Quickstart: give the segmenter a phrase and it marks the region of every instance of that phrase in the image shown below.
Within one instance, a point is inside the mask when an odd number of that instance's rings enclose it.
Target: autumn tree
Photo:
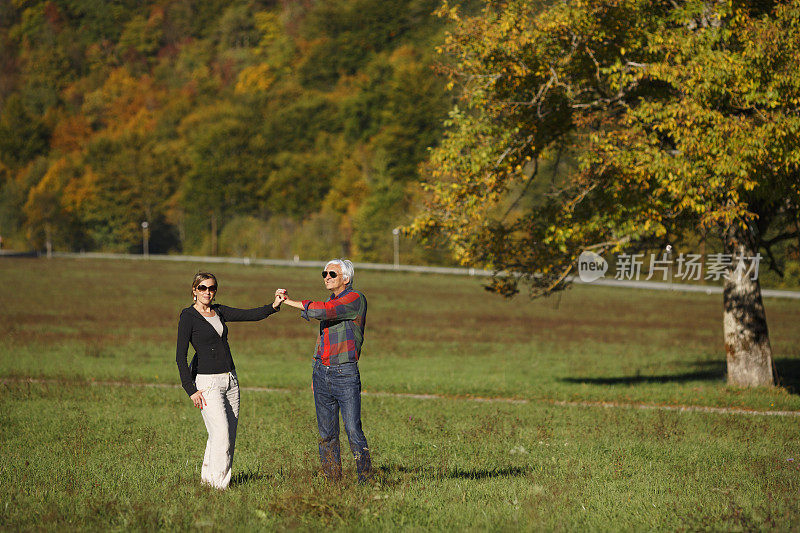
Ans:
[[[54,242],[67,240],[77,221],[69,205],[65,200],[69,195],[65,194],[77,179],[80,171],[73,162],[66,158],[61,158],[50,165],[43,177],[29,191],[27,200],[24,207],[28,237],[39,246],[44,245],[49,255],[52,251]]]
[[[553,3],[515,0],[488,3],[480,16],[465,17],[445,2],[439,13],[456,23],[442,50],[455,58],[450,80],[460,88],[461,103],[452,113],[447,137],[431,157],[429,172],[429,205],[413,226],[418,235],[445,234],[462,263],[487,265],[496,272],[489,288],[506,295],[516,294],[520,283],[527,283],[533,296],[545,295],[568,287],[581,252],[613,253],[663,245],[697,229],[719,237],[732,260],[724,281],[724,331],[729,383],[744,386],[773,385],[773,362],[759,281],[752,276],[756,254],[786,239],[796,239],[800,201],[800,77],[795,63],[800,54],[800,5],[796,2],[684,0],[579,0]],[[558,167],[563,158],[575,162],[545,176],[541,167]]]
[[[245,110],[229,105],[219,105],[200,109],[185,118],[179,129],[186,139],[189,167],[181,186],[182,203],[186,212],[196,223],[207,224],[206,229],[210,229],[210,252],[216,256],[219,231],[227,217],[233,214],[247,214],[255,211],[259,186],[264,181],[264,172],[259,151],[260,138],[253,135],[254,125],[248,122],[249,115]]]
[[[32,113],[26,109],[22,99],[15,95],[5,101],[0,114],[0,161],[10,167],[20,167],[38,155],[47,151],[48,133],[42,121]]]

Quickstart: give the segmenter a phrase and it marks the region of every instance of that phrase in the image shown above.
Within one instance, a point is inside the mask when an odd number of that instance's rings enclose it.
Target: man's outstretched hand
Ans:
[[[275,291],[276,299],[280,297],[282,298],[281,302],[285,302],[288,305],[300,309],[305,309],[301,301],[297,301],[289,299],[288,294],[288,290],[280,288]]]

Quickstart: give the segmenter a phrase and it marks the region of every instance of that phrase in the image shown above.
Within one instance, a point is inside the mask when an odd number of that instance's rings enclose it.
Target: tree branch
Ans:
[[[560,276],[557,277],[556,280],[544,289],[543,294],[548,294],[554,290],[558,285],[562,283],[573,269],[573,265],[570,263],[570,265],[564,269]]]
[[[509,214],[518,204],[521,199],[527,191],[528,188],[538,173],[538,157],[534,161],[534,170],[531,175],[526,181],[522,190],[518,196],[515,200],[507,210],[500,220],[504,221]]]
[[[765,245],[764,249],[767,255],[768,260],[770,268],[774,270],[778,273],[781,278],[783,278],[784,274],[783,270],[779,267],[777,262],[772,252],[771,247]]]
[[[782,233],[770,239],[766,239],[762,240],[762,244],[766,249],[777,243],[782,241],[800,237],[800,232],[796,231]]]

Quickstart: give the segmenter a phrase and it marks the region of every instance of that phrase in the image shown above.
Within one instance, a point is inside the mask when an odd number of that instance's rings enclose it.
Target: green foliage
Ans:
[[[784,274],[784,278],[782,281],[782,285],[787,288],[800,288],[800,261],[792,261],[787,263]]]
[[[168,143],[156,142],[137,132],[130,132],[116,139],[97,137],[89,147],[86,160],[93,170],[92,188],[96,191],[84,203],[83,217],[87,225],[87,233],[97,247],[125,251],[139,248],[141,241],[141,222],[148,221],[151,225],[151,231],[157,234],[170,231],[159,227],[169,207],[169,200],[176,190],[179,177],[183,168],[181,157]],[[169,250],[154,245],[152,252]]]
[[[673,241],[686,232],[714,232],[723,236],[728,227],[746,227],[757,245],[768,246],[768,232],[796,238],[800,197],[800,77],[792,65],[800,47],[800,35],[796,23],[800,10],[796,2],[709,4],[701,0],[681,3],[634,1],[544,3],[532,10],[530,2],[489,3],[480,16],[466,17],[446,3],[439,12],[456,24],[443,49],[455,57],[450,83],[462,82],[461,107],[454,109],[445,140],[432,156],[427,214],[417,220],[413,229],[422,235],[446,234],[461,261],[521,275],[495,277],[492,288],[513,295],[519,281],[529,282],[533,295],[563,288],[582,250],[615,251]],[[577,163],[549,185],[534,209],[508,199],[512,193],[523,195],[532,181],[543,181],[534,163],[554,161],[565,147]]]
[[[218,46],[223,50],[229,48],[250,48],[256,44],[259,40],[259,35],[254,18],[253,6],[248,4],[234,4],[227,8],[223,13],[219,21],[215,34],[215,38],[218,42]]]
[[[158,15],[147,19],[141,15],[136,15],[127,22],[117,44],[120,56],[128,59],[128,62],[133,62],[153,55],[159,48],[160,42],[162,37],[161,32],[161,25],[163,21],[163,15],[159,12]]]
[[[96,43],[106,41],[114,42],[118,41],[127,21],[136,15],[136,10],[142,8],[141,2],[137,0],[61,0],[58,4],[63,7],[63,16],[69,24],[80,27],[81,33],[88,42]]]
[[[337,0],[320,3],[305,19],[302,32],[309,37],[311,48],[300,68],[300,78],[305,85],[316,87],[332,87],[340,77],[355,75],[376,54],[391,47],[393,43],[406,38],[416,30],[430,31],[431,25],[424,22],[424,17],[431,14],[436,7],[437,2],[427,1],[392,0],[381,2],[374,2],[370,0]]]
[[[265,110],[264,120],[261,131],[266,143],[265,149],[270,153],[278,153],[286,151],[309,151],[313,149],[320,132],[332,132],[338,128],[335,109],[331,102],[322,95],[313,93],[307,94],[294,89],[284,91],[279,88],[274,102],[270,102]]]
[[[371,193],[364,203],[360,206],[354,218],[354,225],[361,230],[356,234],[354,243],[366,260],[373,262],[391,262],[393,253],[392,244],[392,230],[407,221],[407,215],[404,209],[404,190],[402,184],[392,181],[387,168],[391,158],[384,152],[378,151],[373,159],[374,170],[369,185]]]
[[[29,162],[37,156],[46,152],[48,140],[48,131],[41,118],[37,117],[26,108],[20,96],[14,94],[5,101],[0,118],[0,162],[11,168],[18,168]]]
[[[243,110],[232,106],[218,107],[201,108],[185,118],[180,127],[184,134],[187,144],[187,154],[191,167],[183,185],[184,203],[200,211],[224,213],[235,208],[246,212],[255,206],[259,177],[264,175],[257,148],[254,144],[259,139],[252,137],[252,129]]]
[[[335,172],[335,161],[330,160],[330,153],[312,151],[307,153],[297,152],[280,152],[271,160],[276,169],[271,171],[260,191],[260,195],[266,198],[266,206],[273,212],[285,213],[299,219],[303,218],[319,210],[330,186],[331,177]]]
[[[23,221],[22,211],[25,201],[25,188],[11,178],[11,174],[8,170],[0,164],[0,235],[3,239],[5,248],[16,248],[16,243],[12,244],[12,241],[24,242],[21,233]]]

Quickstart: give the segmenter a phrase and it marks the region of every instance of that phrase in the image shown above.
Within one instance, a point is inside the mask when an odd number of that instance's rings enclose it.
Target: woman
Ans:
[[[182,385],[196,407],[200,408],[208,433],[208,438],[201,473],[201,481],[219,489],[226,489],[230,481],[239,410],[239,387],[231,352],[227,341],[228,331],[227,322],[262,320],[278,310],[285,296],[278,294],[272,304],[252,309],[239,309],[213,303],[218,287],[217,278],[211,273],[201,272],[196,274],[192,285],[193,305],[181,311],[178,328],[176,358]],[[191,370],[187,363],[187,355],[189,342],[196,351]]]

